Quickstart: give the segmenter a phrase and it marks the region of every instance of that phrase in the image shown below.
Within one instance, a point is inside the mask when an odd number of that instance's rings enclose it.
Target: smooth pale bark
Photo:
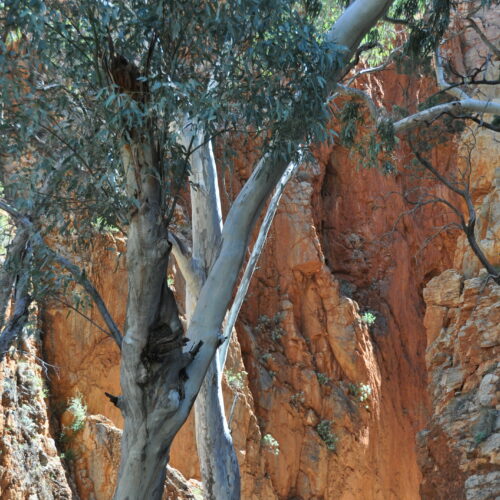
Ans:
[[[472,113],[483,114],[500,114],[500,103],[496,101],[475,99],[467,97],[461,100],[454,101],[437,105],[411,115],[393,123],[393,129],[395,134],[403,133],[423,124],[430,124],[439,117],[445,114],[450,114],[458,116],[463,113],[468,114]],[[378,108],[372,98],[365,92],[359,89],[337,85],[338,92],[364,101],[374,122],[378,124],[381,118],[387,116],[386,110]],[[457,96],[456,92],[450,94]],[[460,95],[465,94],[461,91]]]
[[[288,182],[297,170],[300,165],[294,162],[287,167],[276,187],[268,206],[256,240],[246,266],[232,305],[227,317],[226,323],[224,327],[224,343],[220,348],[218,354],[218,359],[221,371],[224,369],[231,337],[237,318],[250,284],[250,282],[263,249],[270,228],[275,215],[284,190]]]
[[[124,147],[123,162],[127,172],[129,193],[138,199],[139,208],[131,217],[127,245],[128,296],[125,333],[122,344],[121,379],[122,396],[117,401],[124,418],[121,461],[115,499],[160,499],[163,491],[170,446],[172,441],[182,422],[175,419],[184,396],[183,385],[183,370],[192,357],[182,351],[182,328],[179,320],[174,297],[167,284],[167,266],[170,249],[167,230],[160,213],[160,189],[154,169],[151,150],[148,145],[139,143]]]
[[[334,24],[330,31],[327,34],[327,40],[332,41],[344,47],[348,50],[349,55],[353,53],[357,48],[360,42],[377,21],[385,14],[394,0],[356,0],[348,7]]]
[[[195,359],[187,368],[190,383],[186,387],[186,396],[195,398],[195,388],[200,386],[208,367],[214,356],[217,348],[223,339],[221,332],[221,328],[238,274],[243,262],[250,235],[260,211],[272,190],[281,177],[288,163],[282,157],[275,161],[269,156],[265,156],[258,165],[234,202],[224,225],[219,253],[201,290],[198,300],[188,331],[188,337],[195,342],[202,341],[203,345]]]
[[[187,414],[189,401],[195,397],[222,338],[220,330],[246,251],[250,234],[265,202],[284,172],[288,164],[288,159],[282,157],[275,159],[266,154],[259,163],[239,194],[230,211],[224,225],[220,250],[201,290],[187,335],[194,343],[202,340],[203,344],[196,357],[186,369],[190,381],[186,386],[186,400],[182,405],[181,411]],[[391,2],[379,0],[356,0],[335,24],[328,37],[352,51],[367,32],[385,12]],[[342,71],[336,70],[331,74],[325,75],[332,87]],[[361,4],[364,17],[357,17],[356,12]]]
[[[460,100],[469,99],[469,95],[457,86],[454,87],[449,85],[445,77],[444,66],[439,46],[435,49],[434,60],[436,80],[439,88],[455,98]]]
[[[430,123],[438,117],[446,113],[457,115],[461,113],[500,114],[500,103],[493,101],[486,101],[469,98],[458,101],[455,101],[438,105],[414,114],[394,123],[394,129],[395,133],[400,133],[405,132],[421,124]]]
[[[205,498],[211,500],[223,499],[236,500],[240,499],[240,479],[239,466],[225,415],[222,391],[222,373],[220,367],[214,357],[209,367],[194,406],[195,414],[196,441],[204,489]],[[191,188],[190,192],[192,233],[192,259],[198,269],[197,287],[187,286],[186,308],[187,318],[189,323],[193,314],[201,287],[218,251],[222,235],[222,215],[216,165],[210,141],[206,142],[202,132],[198,132],[194,138],[190,137],[185,141],[193,144],[195,151],[191,157]]]

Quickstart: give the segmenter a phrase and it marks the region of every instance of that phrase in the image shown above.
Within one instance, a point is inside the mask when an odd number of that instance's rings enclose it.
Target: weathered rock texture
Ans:
[[[415,499],[421,479],[415,452],[415,433],[424,426],[428,402],[425,387],[423,303],[419,293],[425,281],[451,265],[453,241],[438,237],[419,255],[422,243],[446,217],[434,206],[412,218],[403,218],[396,232],[389,233],[400,215],[408,208],[399,197],[388,193],[402,190],[408,181],[402,176],[386,176],[375,169],[359,171],[345,149],[338,146],[318,150],[318,161],[304,167],[287,189],[237,328],[239,341],[233,345],[226,375],[225,397],[228,416],[235,397],[231,427],[242,469],[243,499],[297,498],[302,499]],[[63,405],[70,398],[81,392],[91,414],[102,413],[120,427],[122,418],[105,397],[103,391],[118,394],[118,354],[114,345],[87,321],[60,306],[45,311],[45,352],[47,359],[61,367],[61,381],[54,389],[54,400]],[[95,244],[87,275],[98,278],[98,287],[119,324],[123,322],[126,286],[119,241],[102,241]],[[187,477],[199,479],[191,418],[174,443],[171,463]],[[434,159],[449,168],[453,167],[454,147],[447,147],[434,154]],[[79,475],[79,470],[90,471],[87,464],[75,470],[76,484],[83,497],[90,486]],[[391,83],[395,102],[404,101],[403,92]],[[414,95],[420,88],[405,77],[401,77]],[[244,154],[236,173],[245,178]],[[368,311],[377,316],[374,325],[369,324]],[[86,311],[94,321],[100,322],[96,312]],[[176,285],[181,291],[183,282],[176,276]],[[97,490],[102,479],[95,478]],[[280,453],[271,444],[277,441]]]
[[[71,398],[81,397],[90,415],[101,414],[110,419],[109,425],[121,427],[122,418],[118,409],[112,405],[104,393],[119,394],[119,353],[113,341],[104,335],[99,329],[76,312],[69,310],[60,303],[53,303],[44,311],[44,353],[47,360],[61,368],[58,379],[51,384],[52,400],[63,425],[68,425],[66,409]],[[237,430],[232,434],[241,464],[245,490],[245,498],[272,498],[273,494],[262,460],[262,437],[253,408],[253,397],[248,387],[238,342],[236,338],[230,348],[227,365],[229,383],[224,388],[228,416],[235,400],[231,427]],[[84,428],[84,461],[78,459],[72,467],[77,488],[82,498],[100,498],[104,500],[112,489],[113,480],[107,476],[115,472],[119,462],[116,452],[110,453],[112,446],[108,443],[101,455],[96,455],[97,464],[92,465],[92,446],[97,449],[98,443],[90,444],[92,430],[99,433],[92,439],[109,440],[118,447],[117,428],[110,434],[111,427],[102,422]],[[110,238],[105,238],[93,244],[92,257],[88,259],[87,274],[92,278],[118,324],[123,326],[127,285],[123,259],[120,255],[123,242]],[[196,447],[194,439],[194,423],[192,415],[177,437],[171,453],[171,464],[189,478],[200,479],[199,466],[196,459]],[[100,320],[98,312],[91,308],[84,313],[100,326]],[[172,271],[180,297],[183,289],[182,278],[177,276],[175,266]],[[107,494],[99,493],[102,486]],[[109,480],[104,484],[105,476]],[[99,475],[92,476],[92,471]]]
[[[430,281],[424,291],[427,307],[424,321],[427,333],[428,344],[426,358],[433,412],[430,424],[419,436],[420,464],[424,477],[421,489],[422,499],[449,498],[449,492],[453,492],[454,498],[481,499],[494,499],[500,495],[500,417],[499,411],[500,371],[500,287],[494,284],[480,268],[476,259],[461,237],[454,262],[463,271],[448,270]],[[476,208],[481,217],[476,234],[491,263],[496,266],[500,265],[498,213],[500,209],[500,176],[495,164],[487,161],[486,151],[498,155],[500,151],[490,135],[483,132],[477,137],[483,148],[483,156],[476,159],[472,178],[479,180],[473,184],[473,196]]]
[[[423,295],[427,305],[424,322],[427,334],[427,346],[426,360],[430,393],[432,401],[432,415],[425,430],[418,436],[419,462],[423,475],[421,498],[428,500],[451,498],[473,500],[497,499],[500,494],[500,287],[489,279],[462,234],[459,239],[454,259],[454,267],[429,281]],[[471,167],[471,194],[478,218],[476,237],[491,264],[500,269],[500,170],[498,166],[500,147],[493,133],[483,129],[463,134],[459,157],[459,168]],[[477,34],[470,29],[462,39],[463,67],[471,69],[486,55],[487,49],[477,38]],[[499,12],[490,10],[479,22],[491,40],[499,40]],[[487,90],[484,98],[499,98],[500,90],[494,87]],[[485,76],[490,78],[498,72],[498,62],[491,66]]]
[[[58,301],[54,301],[43,310],[43,328],[46,333],[43,339],[44,356],[53,364],[61,368],[57,379],[50,384],[52,399],[58,402],[56,410],[64,410],[70,398],[82,395],[90,414],[104,414],[118,426],[122,426],[122,417],[120,411],[105,398],[104,393],[119,394],[119,350],[113,340],[94,325],[105,328],[98,311],[90,306],[82,311],[92,322]],[[124,246],[123,241],[108,236],[93,242],[88,255],[82,257],[80,265],[85,267],[86,271],[103,297],[117,324],[122,328],[124,323],[127,292],[127,279],[123,254]],[[69,303],[73,299],[68,297]]]
[[[419,459],[424,478],[421,489],[422,499],[458,498],[479,499],[495,499],[500,493],[500,421],[498,409],[500,400],[500,286],[486,283],[486,275],[466,280],[454,270],[449,270],[430,281],[424,292],[427,305],[425,320],[429,345],[427,349],[426,359],[430,377],[429,386],[432,395],[433,415],[429,427],[419,434],[420,455]]]
[[[70,465],[80,498],[84,499],[107,500],[113,498],[120,458],[121,430],[115,427],[109,419],[100,415],[91,415],[86,418],[84,427],[72,435],[68,445],[71,450],[72,458]],[[166,485],[163,500],[195,500],[197,496],[184,477],[176,470],[169,466],[167,474]]]
[[[1,365],[0,376],[0,388],[2,395],[0,417],[0,498],[7,500],[37,499],[42,500],[60,500],[72,498],[72,492],[66,478],[65,470],[49,428],[49,416],[47,408],[47,392],[43,370],[38,361],[39,352],[37,342],[33,338],[20,342],[20,350],[11,357],[7,355]],[[51,377],[56,375],[51,371]]]

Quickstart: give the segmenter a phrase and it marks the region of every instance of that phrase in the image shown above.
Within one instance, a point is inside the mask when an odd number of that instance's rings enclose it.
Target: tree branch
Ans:
[[[21,261],[23,250],[24,252],[28,239],[28,231],[24,228],[17,228],[16,233],[10,244],[7,246],[7,254],[3,263],[0,269],[0,329],[5,325],[5,314],[11,297],[16,275],[14,266]]]
[[[113,335],[107,330],[102,327],[91,318],[81,311],[76,307],[69,303],[63,300],[56,296],[52,298],[57,301],[66,307],[74,311],[74,312],[82,317],[91,324],[104,334],[112,338],[113,338]]]
[[[268,197],[278,183],[289,163],[290,157],[266,154],[260,161],[233,204],[225,222],[218,253],[200,293],[196,308],[186,335],[196,343],[203,342],[202,346],[195,358],[186,370],[190,382],[186,385],[185,398],[182,403],[182,407],[176,416],[180,424],[184,421],[222,338],[220,330],[246,251],[249,238],[253,227]],[[355,0],[338,19],[326,36],[327,41],[333,42],[346,48],[346,56],[349,60],[362,39],[379,18],[385,14],[393,0]],[[325,74],[328,90],[332,92],[342,73],[342,67],[332,67],[329,73]]]
[[[169,231],[168,240],[172,245],[172,253],[183,277],[186,282],[186,286],[190,289],[190,293],[197,294],[201,287],[203,279],[202,272],[195,264],[193,259],[191,257],[188,250],[184,244],[176,235]]]
[[[92,284],[85,275],[84,271],[64,257],[61,256],[46,245],[41,236],[36,230],[32,222],[26,217],[21,214],[4,200],[0,199],[0,209],[2,209],[31,232],[31,239],[37,245],[46,249],[52,258],[70,273],[73,277],[85,290],[90,296],[99,310],[103,319],[111,333],[113,338],[121,349],[122,338],[122,334],[114,321],[98,291]]]
[[[0,336],[0,363],[14,341],[21,333],[26,324],[29,314],[29,309],[32,299],[28,293],[29,277],[27,272],[22,272],[17,278],[15,297],[14,311],[11,318]]]
[[[500,58],[500,50],[488,39],[484,33],[477,24],[472,18],[470,15],[467,19],[470,23],[470,25],[479,36],[480,38],[483,42],[494,55],[498,58]]]
[[[383,17],[394,0],[358,0],[351,3],[349,6],[334,24],[330,31],[326,34],[326,39],[346,47],[350,58],[367,32],[381,17]]]
[[[181,413],[188,412],[201,384],[210,363],[222,339],[220,328],[225,317],[227,305],[231,299],[233,291],[246,251],[251,231],[263,205],[272,190],[279,181],[288,164],[281,155],[274,159],[267,153],[259,162],[249,179],[243,187],[232,206],[227,217],[222,234],[220,249],[200,292],[195,310],[186,336],[195,343],[204,342],[196,357],[186,371],[190,381],[186,386],[184,409]]]
[[[76,282],[80,284],[93,300],[117,345],[121,348],[122,340],[122,335],[118,327],[114,321],[98,291],[88,279],[85,275],[85,272],[67,259],[58,254],[48,247],[45,244],[40,236],[36,233],[35,238],[36,244],[41,244],[45,246],[54,260],[63,266],[72,275]]]
[[[446,81],[444,71],[444,67],[442,57],[438,46],[435,51],[434,58],[436,79],[439,87],[442,90],[456,98],[456,99],[465,100],[469,99],[469,95],[465,92],[459,88],[454,86],[450,86]]]
[[[461,224],[470,246],[472,250],[481,263],[496,283],[500,285],[500,274],[489,261],[482,250],[477,241],[475,235],[476,213],[471,197],[468,182],[463,189],[459,189],[450,181],[443,176],[439,172],[429,161],[424,158],[416,151],[413,151],[420,163],[448,188],[460,196],[466,202],[468,213],[468,221],[466,224],[462,213],[460,213]],[[454,207],[451,204],[440,198],[435,201]]]
[[[451,113],[455,114],[463,112],[467,112],[491,114],[500,114],[500,103],[493,101],[486,101],[470,98],[465,99],[442,104],[432,107],[404,118],[394,123],[394,131],[396,134],[405,132],[419,125],[431,122],[443,113]]]
[[[288,182],[297,170],[300,165],[297,163],[291,163],[284,172],[275,189],[268,207],[257,238],[248,261],[237,291],[232,305],[227,317],[224,332],[224,342],[221,347],[219,353],[219,360],[221,371],[224,367],[230,342],[231,335],[237,318],[243,302],[246,296],[250,283],[253,274],[267,238],[267,236],[276,212],[283,192]]]
[[[359,77],[363,75],[381,71],[388,67],[394,58],[396,54],[402,51],[402,46],[399,46],[391,52],[385,61],[381,64],[377,66],[373,67],[366,68],[356,73],[348,80],[346,85],[350,85]]]
[[[341,80],[359,63],[360,57],[363,52],[370,50],[376,47],[382,47],[379,42],[369,42],[360,46],[356,51],[353,59],[347,66],[344,70]]]
[[[0,363],[11,346],[14,339],[18,337],[27,322],[29,309],[32,299],[28,294],[26,294],[16,300],[14,308],[14,313],[2,332],[0,336]]]
[[[462,197],[465,197],[465,190],[460,189],[449,180],[444,177],[434,166],[417,151],[413,147],[411,140],[410,144],[417,158],[422,165],[429,171],[442,183],[452,191]]]
[[[338,93],[344,94],[349,96],[363,100],[368,108],[373,119],[376,125],[379,117],[379,110],[376,105],[372,98],[366,92],[356,88],[353,88],[342,85],[337,85]]]

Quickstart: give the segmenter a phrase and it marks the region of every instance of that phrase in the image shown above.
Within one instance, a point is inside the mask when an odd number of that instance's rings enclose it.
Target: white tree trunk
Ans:
[[[276,187],[266,212],[255,243],[245,269],[232,305],[227,317],[226,323],[224,327],[224,336],[225,340],[218,353],[218,359],[221,371],[224,369],[232,333],[240,310],[250,284],[250,282],[263,249],[270,228],[279,204],[283,192],[288,182],[297,170],[300,164],[296,163],[291,163],[287,168]]]
[[[222,373],[215,357],[211,363],[195,403],[195,417],[196,439],[201,471],[206,498],[210,500],[224,499],[235,500],[240,499],[240,477],[239,466],[225,415],[222,391]],[[186,308],[188,323],[191,319],[202,284],[214,260],[221,241],[222,231],[222,215],[216,166],[210,141],[203,145],[205,138],[199,131],[193,141],[189,140],[196,150],[191,157],[191,185],[192,239],[193,243],[192,258],[196,266],[200,270],[196,288],[187,287]]]

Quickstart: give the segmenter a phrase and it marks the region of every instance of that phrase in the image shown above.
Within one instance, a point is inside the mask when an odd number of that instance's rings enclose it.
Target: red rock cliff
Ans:
[[[480,269],[462,237],[442,235],[429,241],[435,230],[449,219],[437,205],[400,218],[409,208],[398,194],[413,182],[402,174],[387,176],[375,169],[364,169],[340,146],[318,148],[315,161],[303,166],[286,191],[237,326],[237,337],[231,348],[224,390],[228,416],[233,406],[232,431],[241,466],[244,499],[363,500],[402,500],[450,498],[487,499],[498,493],[498,386],[499,290],[479,275]],[[104,391],[119,394],[119,359],[115,346],[87,321],[64,308],[53,306],[44,311],[43,356],[59,370],[50,380],[50,410],[54,416],[53,434],[72,423],[65,410],[71,397],[81,397],[90,416],[64,447],[72,451],[66,473],[49,434],[47,410],[39,396],[33,398],[31,415],[45,463],[41,480],[21,484],[32,453],[21,455],[17,448],[29,438],[8,423],[13,411],[24,406],[20,392],[2,398],[4,443],[0,460],[0,486],[3,498],[23,498],[49,489],[55,498],[71,498],[71,487],[83,498],[110,499],[119,452],[117,446],[122,421],[117,409],[105,398]],[[478,238],[495,265],[499,265],[500,217],[499,178],[495,168],[499,147],[488,133],[478,135],[473,161],[474,201],[480,215]],[[118,322],[123,323],[126,291],[122,241],[108,238],[94,244],[88,269]],[[428,83],[390,72],[372,80],[373,98],[411,107],[418,97],[431,91]],[[189,479],[199,479],[192,422],[189,418],[172,451],[172,464]],[[433,152],[432,161],[448,172],[460,165],[460,139],[440,146]],[[199,484],[190,487],[173,471],[170,498],[195,498]],[[3,385],[19,385],[21,378],[9,359],[4,365]],[[404,147],[397,158],[401,168],[408,159]],[[176,288],[182,292],[182,280],[173,266]],[[464,44],[464,65],[472,57]],[[441,196],[448,196],[444,187],[436,185]],[[45,485],[50,476],[58,486]],[[91,318],[98,321],[97,313],[89,311]],[[240,174],[245,175],[242,154]]]

